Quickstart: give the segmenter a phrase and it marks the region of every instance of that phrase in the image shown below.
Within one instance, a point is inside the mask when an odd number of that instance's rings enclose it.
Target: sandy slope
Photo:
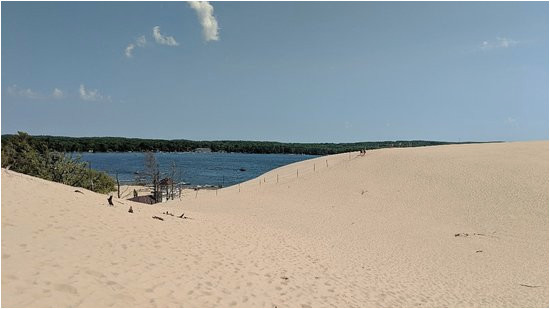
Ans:
[[[548,142],[516,143],[448,146],[370,151],[365,157],[342,155],[319,158],[282,167],[241,185],[215,191],[188,192],[183,199],[158,206],[141,205],[126,201],[115,201],[116,207],[107,207],[106,196],[83,190],[84,194],[74,192],[74,188],[2,170],[2,306],[19,306],[148,307],[153,306],[322,307],[483,306],[548,307]],[[183,209],[190,220],[161,214],[166,211],[179,216]],[[135,209],[133,215],[126,212],[130,204]],[[152,219],[153,214],[163,217],[164,221]]]

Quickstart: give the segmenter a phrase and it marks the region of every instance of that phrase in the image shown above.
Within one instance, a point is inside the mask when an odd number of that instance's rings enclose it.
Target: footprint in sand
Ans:
[[[63,292],[75,295],[78,293],[77,289],[70,285],[64,284],[57,284],[54,286],[57,291]]]

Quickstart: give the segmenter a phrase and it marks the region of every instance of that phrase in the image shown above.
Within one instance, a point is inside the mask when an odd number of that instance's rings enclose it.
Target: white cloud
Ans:
[[[100,92],[96,89],[92,90],[87,90],[83,84],[81,84],[79,88],[79,90],[80,98],[85,101],[107,101],[111,102],[112,101],[110,96],[105,96],[99,93]]]
[[[125,49],[125,53],[126,57],[131,58],[133,57],[133,53],[135,48],[138,47],[145,47],[147,41],[144,35],[142,35],[135,40],[135,43],[130,43]]]
[[[487,50],[499,48],[507,48],[512,47],[518,44],[519,44],[519,42],[509,38],[497,37],[495,41],[483,41],[480,47],[483,50]]]
[[[520,42],[507,38],[501,38],[497,37],[498,45],[500,47],[506,48],[517,45]]]
[[[137,46],[142,47],[144,47],[145,46],[147,41],[146,40],[145,36],[143,35],[139,37],[136,40],[136,42]]]
[[[518,124],[516,119],[511,117],[508,117],[506,120],[506,122],[510,125],[518,126],[516,125]]]
[[[161,34],[160,32],[160,28],[159,26],[155,26],[154,28],[153,26],[153,36],[155,40],[158,44],[172,46],[178,46],[179,44],[180,43],[176,42],[175,38],[171,36],[166,36]]]
[[[212,5],[207,1],[188,1],[189,6],[196,11],[200,23],[203,29],[203,36],[206,41],[215,41],[219,40],[219,35],[218,31],[219,29],[217,21],[213,14],[214,9]]]
[[[32,99],[36,99],[40,98],[40,95],[37,93],[36,93],[30,89],[25,89],[20,92],[20,94],[21,96]]]
[[[52,97],[59,99],[63,98],[64,96],[64,95],[63,91],[57,88],[54,88],[53,92],[52,93]]]
[[[125,52],[126,57],[130,58],[133,57],[133,54],[132,54],[135,47],[135,45],[134,44],[130,44],[126,47]]]
[[[15,85],[8,86],[7,89],[8,94],[9,94],[13,96],[21,97],[29,99],[38,99],[42,97],[39,93],[35,92],[29,88],[23,89],[14,84]]]

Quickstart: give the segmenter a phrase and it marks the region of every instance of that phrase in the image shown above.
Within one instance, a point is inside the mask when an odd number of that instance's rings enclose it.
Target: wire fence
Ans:
[[[356,151],[338,155],[321,157],[296,163],[289,166],[284,166],[268,172],[253,179],[227,187],[221,188],[202,190],[195,190],[191,195],[195,198],[199,198],[202,196],[222,196],[229,193],[236,193],[256,191],[276,185],[282,185],[292,183],[298,179],[324,172],[338,166],[346,164],[355,159],[365,156],[365,153]],[[189,196],[190,194],[185,194]]]

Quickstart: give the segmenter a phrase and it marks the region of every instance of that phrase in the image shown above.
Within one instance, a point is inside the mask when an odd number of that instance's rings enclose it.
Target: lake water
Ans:
[[[192,185],[221,185],[225,187],[252,179],[268,171],[284,165],[317,157],[312,155],[272,154],[215,153],[201,153],[185,152],[183,153],[155,153],[155,157],[160,169],[161,177],[169,176],[171,162],[175,162],[177,172],[174,178],[179,181],[183,181]],[[126,183],[135,181],[136,173],[144,170],[144,161],[145,155],[141,153],[81,153],[82,160],[90,163],[93,169],[104,171],[113,176],[118,172],[120,181]]]

